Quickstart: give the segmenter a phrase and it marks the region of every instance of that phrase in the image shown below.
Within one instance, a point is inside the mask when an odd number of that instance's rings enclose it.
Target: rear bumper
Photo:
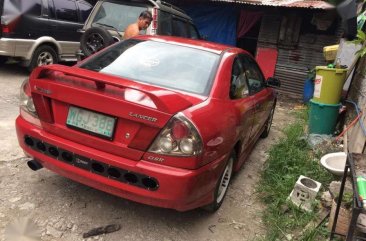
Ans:
[[[0,55],[3,56],[7,56],[11,57],[15,56],[16,46],[16,45],[18,41],[16,39],[4,38],[0,38]]]
[[[184,211],[196,208],[210,203],[213,199],[213,192],[216,183],[224,167],[225,157],[215,161],[196,170],[189,170],[165,166],[143,160],[138,161],[134,161],[90,148],[50,134],[29,123],[21,117],[18,117],[16,121],[16,127],[19,143],[25,152],[40,162],[43,166],[52,171],[73,180],[103,191],[134,201],[150,205]],[[110,176],[107,171],[99,173],[94,169],[88,169],[75,163],[68,163],[64,161],[61,155],[62,151],[67,151],[79,156],[86,157],[95,160],[107,170],[109,168],[118,169],[122,177]],[[46,145],[46,151],[44,152],[40,151],[36,144],[32,146],[25,142],[25,137],[31,137],[35,142],[40,141]],[[135,175],[138,180],[136,183],[130,183],[123,178],[126,172]],[[149,178],[157,183],[156,187],[149,188],[149,184],[143,183],[144,178]],[[56,147],[59,152],[59,156],[52,156],[47,150],[50,147]],[[101,167],[96,164],[97,169]]]

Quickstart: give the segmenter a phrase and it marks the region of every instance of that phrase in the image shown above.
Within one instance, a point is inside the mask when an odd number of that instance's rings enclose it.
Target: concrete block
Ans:
[[[296,182],[294,188],[288,198],[289,199],[297,206],[302,209],[309,212],[312,210],[311,207],[312,202],[314,201],[321,187],[321,183],[302,175],[300,175],[300,176]]]

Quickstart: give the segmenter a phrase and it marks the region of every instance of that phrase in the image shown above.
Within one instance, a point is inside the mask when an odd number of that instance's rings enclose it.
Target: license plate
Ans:
[[[70,106],[68,113],[66,124],[68,127],[80,130],[81,131],[87,132],[94,135],[109,139],[112,139],[116,122],[116,118],[92,111],[72,106]]]

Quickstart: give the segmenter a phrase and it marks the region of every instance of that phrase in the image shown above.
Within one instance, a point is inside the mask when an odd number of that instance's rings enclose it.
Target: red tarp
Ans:
[[[278,51],[277,49],[265,48],[258,48],[257,50],[257,54],[256,59],[264,74],[266,79],[269,77],[273,77],[274,75],[276,65],[277,61]]]

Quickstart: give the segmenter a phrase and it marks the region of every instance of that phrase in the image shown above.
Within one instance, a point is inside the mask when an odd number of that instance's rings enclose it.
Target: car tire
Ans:
[[[233,174],[233,169],[236,158],[236,156],[234,152],[233,151],[227,162],[223,172],[220,177],[216,185],[214,193],[214,198],[213,202],[208,205],[202,207],[202,210],[203,209],[209,212],[214,212],[220,208],[222,204],[227,193],[228,188]]]
[[[58,59],[57,54],[54,48],[48,45],[42,45],[38,47],[37,47],[32,56],[29,66],[28,65],[28,70],[31,71],[35,68],[39,66],[54,64],[56,64],[58,63]]]
[[[266,122],[265,127],[260,137],[263,138],[264,138],[268,137],[272,124],[274,114],[276,103],[277,102],[275,102],[271,110],[271,112]]]
[[[110,45],[114,43],[115,41],[112,36],[106,29],[99,27],[93,27],[91,28],[90,28],[82,35],[80,43],[80,47],[85,57],[87,57]]]

